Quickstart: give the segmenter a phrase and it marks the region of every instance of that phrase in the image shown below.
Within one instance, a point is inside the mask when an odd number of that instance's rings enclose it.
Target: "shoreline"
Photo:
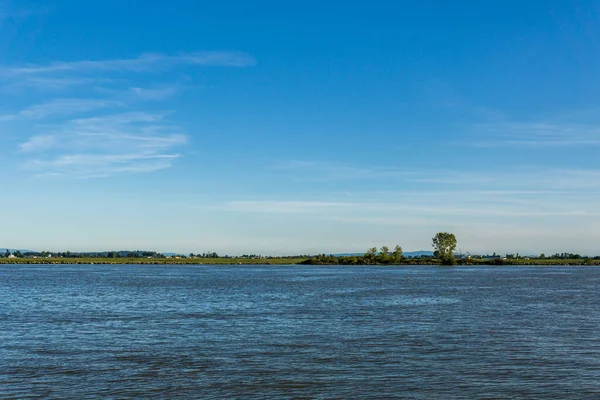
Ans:
[[[111,259],[101,258],[96,259],[82,258],[40,259],[16,258],[7,259],[0,258],[0,265],[212,265],[235,266],[271,265],[343,266],[367,266],[382,267],[405,266],[434,266],[442,264],[436,260],[430,260],[408,259],[401,263],[387,264],[342,264],[328,263],[322,264],[310,263],[310,259],[304,258],[275,258],[239,259],[220,258],[216,259],[169,259],[156,258],[150,259],[128,258],[115,258]],[[458,260],[456,266],[583,266],[600,266],[600,260],[594,259],[545,259],[541,260],[504,260],[500,263],[496,260],[471,260],[464,262]]]

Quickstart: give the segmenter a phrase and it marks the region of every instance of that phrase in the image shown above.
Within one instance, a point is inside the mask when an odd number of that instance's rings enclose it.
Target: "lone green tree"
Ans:
[[[432,245],[439,257],[443,265],[453,265],[457,262],[454,257],[454,251],[457,245],[457,241],[455,235],[451,233],[445,232],[439,232],[433,237],[432,241]]]
[[[397,264],[401,263],[404,257],[402,248],[400,247],[402,246],[396,245],[393,252],[391,255],[392,263]]]
[[[364,260],[366,264],[374,264],[376,261],[377,253],[377,249],[378,248],[374,247],[372,248],[371,248],[366,252],[364,256]]]
[[[380,252],[377,258],[379,263],[384,264],[388,264],[390,261],[390,257],[389,248],[386,246],[382,246],[380,250]]]

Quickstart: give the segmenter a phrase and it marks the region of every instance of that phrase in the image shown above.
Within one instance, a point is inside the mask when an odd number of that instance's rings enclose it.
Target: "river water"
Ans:
[[[209,266],[0,266],[0,398],[90,399],[94,398],[245,399],[276,398],[316,399],[395,398],[418,399],[534,399],[600,399],[600,267],[305,267],[289,266],[239,267]]]

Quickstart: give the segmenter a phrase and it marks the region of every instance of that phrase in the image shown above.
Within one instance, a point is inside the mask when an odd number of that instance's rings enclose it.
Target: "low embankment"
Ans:
[[[266,265],[272,264],[274,265],[291,264],[298,264],[307,259],[304,258],[68,258],[0,258],[0,264],[100,264],[137,264],[160,265],[164,264],[189,265]]]

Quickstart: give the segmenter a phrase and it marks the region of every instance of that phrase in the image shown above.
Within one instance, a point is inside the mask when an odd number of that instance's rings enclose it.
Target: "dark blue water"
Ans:
[[[0,398],[174,398],[199,399],[224,398],[300,398],[515,399],[600,398],[600,268],[568,267],[508,268],[370,267],[306,267],[106,266],[0,266]]]

